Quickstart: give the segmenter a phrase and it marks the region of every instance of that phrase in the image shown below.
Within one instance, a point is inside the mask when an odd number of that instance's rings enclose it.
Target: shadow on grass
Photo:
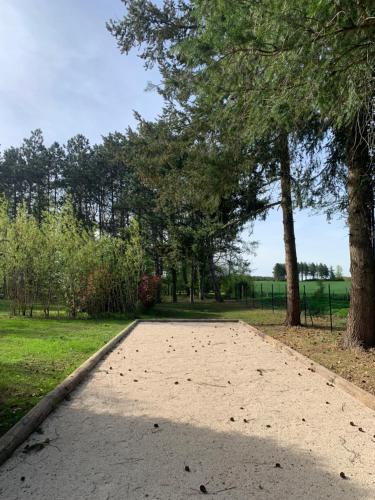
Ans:
[[[44,396],[61,382],[68,374],[72,372],[75,366],[72,359],[70,366],[65,360],[61,360],[35,359],[31,358],[27,360],[19,360],[11,362],[0,361],[0,372],[1,376],[0,385],[0,436],[8,430],[21,418]]]
[[[250,305],[243,302],[231,301],[225,301],[221,303],[217,303],[212,301],[203,301],[192,304],[188,302],[179,302],[175,303],[167,302],[163,302],[155,306],[148,314],[180,314],[207,315],[217,317],[222,317],[228,314],[233,316],[236,314],[244,314],[248,313],[257,314],[273,314],[272,310],[251,307]],[[275,314],[283,314],[283,310],[275,309]]]
[[[185,499],[201,496],[200,485],[204,485],[208,492],[207,498],[287,500],[299,499],[320,500],[327,497],[333,500],[349,500],[373,498],[374,489],[370,490],[351,480],[344,480],[339,477],[340,470],[329,471],[319,456],[306,449],[282,445],[274,439],[241,433],[241,424],[233,424],[237,429],[220,432],[203,426],[198,422],[194,425],[164,418],[140,416],[121,416],[116,414],[116,401],[108,401],[108,409],[105,413],[74,407],[67,402],[43,425],[44,436],[33,434],[30,443],[51,439],[50,444],[37,453],[24,454],[20,451],[0,469],[0,498],[52,498],[75,500],[89,498],[93,500],[105,498],[118,499]],[[135,402],[126,400],[126,407],[131,408]],[[184,471],[187,465],[191,471]]]
[[[166,302],[159,304],[151,311],[143,316],[150,317],[192,319],[198,319],[209,318],[216,319],[220,318],[235,319],[241,319],[246,322],[253,325],[276,327],[282,327],[284,323],[286,313],[284,309],[276,308],[273,312],[272,308],[263,308],[253,307],[248,303],[228,300],[222,303],[218,303],[211,301],[196,302],[194,305],[187,302],[170,303]],[[325,317],[313,316],[313,322],[312,326],[308,315],[307,324],[301,311],[301,326],[310,329],[330,330],[329,317]],[[333,316],[333,332],[341,332],[345,327],[345,321],[341,318]]]
[[[328,325],[322,322],[323,323],[313,324],[314,325],[308,324],[303,324],[302,327],[311,330],[331,331],[331,329],[330,325]],[[332,330],[332,332],[341,333],[345,329],[345,325],[333,325]]]

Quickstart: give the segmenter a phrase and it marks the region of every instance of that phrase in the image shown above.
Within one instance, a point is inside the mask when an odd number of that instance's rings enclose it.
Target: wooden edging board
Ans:
[[[319,364],[315,362],[274,338],[253,327],[241,320],[217,319],[169,319],[135,320],[88,359],[52,391],[48,394],[22,418],[4,435],[0,439],[0,465],[6,461],[16,449],[20,445],[28,438],[30,434],[38,428],[47,417],[69,393],[73,391],[102,359],[113,350],[116,345],[130,334],[139,323],[156,323],[160,322],[169,323],[183,322],[239,323],[243,325],[253,333],[259,336],[266,342],[278,349],[284,351],[308,367],[313,368],[315,372],[331,383],[340,388],[371,409],[375,410],[375,397]]]
[[[49,393],[23,417],[5,434],[0,439],[0,465],[6,461],[20,444],[22,444],[29,436],[34,431],[39,427],[46,418],[70,392],[74,390],[91,371],[117,344],[131,333],[140,321],[135,320],[88,359],[53,390]]]
[[[285,352],[309,368],[313,369],[313,370],[327,381],[346,392],[369,408],[375,411],[375,396],[359,387],[323,366],[300,353],[278,340],[253,327],[240,319],[240,323],[245,326],[253,333],[261,337],[265,341],[280,351]]]

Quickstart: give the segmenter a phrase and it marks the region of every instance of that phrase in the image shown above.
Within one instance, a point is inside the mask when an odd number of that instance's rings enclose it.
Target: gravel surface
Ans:
[[[89,378],[44,423],[38,433],[33,434],[0,469],[0,499],[70,500],[181,499],[203,496],[220,499],[300,499],[375,500],[375,413],[337,388],[284,352],[280,352],[243,325],[235,323],[161,323],[141,323],[93,372]]]

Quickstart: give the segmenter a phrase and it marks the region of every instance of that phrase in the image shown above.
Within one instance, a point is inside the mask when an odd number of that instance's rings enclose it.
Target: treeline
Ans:
[[[245,199],[252,186],[253,180],[242,176],[241,184],[221,195],[212,206],[209,200],[204,200],[199,192],[198,179],[188,178],[186,166],[207,160],[212,153],[209,147],[195,144],[181,133],[178,120],[173,124],[161,121],[155,124],[144,121],[138,116],[138,127],[123,134],[115,133],[104,137],[101,144],[90,145],[88,139],[81,135],[75,136],[62,145],[56,142],[49,146],[45,145],[41,130],[35,130],[20,146],[5,149],[0,157],[0,192],[6,201],[6,212],[9,222],[17,221],[21,213],[36,230],[41,227],[40,238],[45,233],[46,222],[65,213],[66,206],[70,206],[85,239],[110,242],[117,248],[121,241],[126,241],[133,222],[137,222],[145,272],[169,283],[173,299],[177,301],[177,290],[184,290],[192,302],[198,296],[203,299],[212,290],[217,301],[222,301],[220,280],[226,273],[227,262],[230,262],[232,274],[239,270],[241,243],[238,236],[244,224],[252,217],[251,212],[262,205],[261,200]],[[24,302],[30,310],[38,295],[46,303],[38,283],[29,293]],[[0,242],[2,255],[7,255],[11,248],[5,244],[6,239]],[[15,297],[10,286],[10,277],[5,291],[11,297]],[[106,310],[124,310],[122,306],[111,304]],[[156,286],[157,301],[161,301],[161,286]],[[31,256],[26,244],[28,236],[25,232],[25,252]],[[52,289],[55,278],[50,279]],[[16,306],[24,311],[24,305]],[[191,187],[196,182],[196,191]],[[100,273],[95,270],[97,280]]]
[[[44,212],[59,209],[69,199],[79,220],[86,227],[94,227],[117,236],[127,225],[139,206],[139,200],[137,205],[137,195],[141,200],[146,194],[146,189],[137,184],[135,172],[129,159],[124,154],[124,149],[130,144],[125,135],[119,133],[111,134],[103,138],[103,143],[99,145],[90,145],[89,140],[81,134],[69,139],[65,145],[55,142],[50,146],[45,146],[42,131],[37,128],[19,147],[6,148],[0,157],[0,191],[8,201],[10,216],[15,217],[19,207],[24,205],[30,213],[41,223]]]
[[[267,208],[278,205],[282,209],[288,298],[286,324],[300,325],[299,271],[292,210],[302,207],[321,208],[329,213],[336,211],[345,214],[348,222],[352,280],[350,311],[343,345],[375,345],[375,259],[373,231],[374,183],[373,169],[375,128],[374,105],[375,25],[371,1],[323,2],[316,0],[277,2],[243,0],[239,3],[228,0],[166,0],[162,2],[147,0],[127,0],[123,18],[109,21],[107,25],[122,53],[126,54],[135,48],[147,67],[157,65],[163,78],[157,89],[165,98],[165,115],[173,122],[178,117],[180,131],[189,135],[198,160],[200,150],[206,152],[200,160],[174,165],[178,173],[184,168],[185,189],[198,198],[211,201],[211,213],[215,211],[223,194],[239,189],[237,199],[248,205],[248,217],[265,217]],[[165,169],[170,170],[172,163],[165,161]],[[263,201],[260,208],[254,200]]]
[[[342,268],[338,265],[334,271],[332,266],[328,267],[327,265],[320,263],[312,263],[298,262],[298,270],[301,281],[310,279],[335,280],[343,280]],[[273,276],[275,280],[286,280],[286,268],[285,264],[281,263],[275,263],[273,270]]]
[[[0,207],[0,234],[1,248],[0,275],[6,296],[11,302],[12,313],[32,316],[35,305],[41,305],[45,316],[48,317],[52,306],[57,305],[65,307],[72,318],[76,317],[78,312],[84,311],[93,316],[104,313],[134,311],[138,305],[140,292],[144,295],[145,284],[141,290],[139,286],[145,269],[145,261],[137,223],[133,220],[123,238],[96,234],[82,225],[76,217],[70,204],[66,203],[59,212],[44,213],[40,224],[22,205],[13,219],[8,216],[8,205],[4,201]]]

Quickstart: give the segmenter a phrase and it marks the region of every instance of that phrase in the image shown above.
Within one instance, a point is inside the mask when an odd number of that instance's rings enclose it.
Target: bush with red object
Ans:
[[[145,309],[151,308],[155,305],[158,291],[159,287],[161,287],[161,277],[157,275],[151,275],[144,274],[141,279],[138,290],[138,297],[140,302]]]

